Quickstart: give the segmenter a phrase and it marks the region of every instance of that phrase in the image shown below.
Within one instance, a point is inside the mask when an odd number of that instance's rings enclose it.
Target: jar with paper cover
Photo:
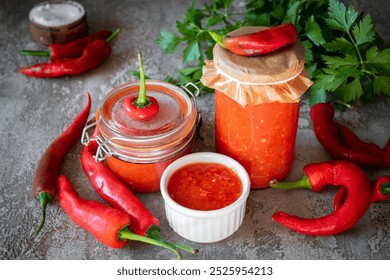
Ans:
[[[244,166],[250,176],[252,189],[266,188],[271,179],[283,180],[288,174],[293,163],[300,105],[300,98],[312,84],[304,67],[304,46],[297,41],[292,45],[266,55],[251,57],[239,56],[215,44],[213,51],[213,60],[206,60],[201,80],[204,85],[215,89],[215,138],[216,151],[234,158]],[[239,35],[258,31],[265,27],[242,27],[228,35]]]

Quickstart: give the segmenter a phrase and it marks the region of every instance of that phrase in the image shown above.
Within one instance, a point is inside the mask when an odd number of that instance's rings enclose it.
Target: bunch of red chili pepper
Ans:
[[[304,169],[305,175],[299,181],[286,183],[273,180],[269,183],[271,187],[286,189],[307,188],[319,192],[328,185],[340,187],[334,198],[334,212],[329,215],[318,218],[303,218],[287,214],[283,212],[277,212],[273,215],[272,219],[298,232],[310,235],[330,235],[340,233],[354,226],[364,214],[372,202],[383,201],[390,198],[390,176],[381,176],[375,181],[370,181],[358,165],[385,167],[390,167],[390,138],[384,149],[379,148],[376,144],[364,142],[348,128],[334,121],[334,111],[329,103],[318,103],[311,108],[310,115],[315,133],[319,141],[327,152],[337,160],[333,161],[306,165]]]
[[[112,33],[106,30],[101,31],[86,37],[78,39],[66,44],[51,44],[48,51],[23,51],[19,52],[24,55],[50,56],[50,62],[35,64],[24,68],[20,68],[19,71],[23,74],[34,77],[45,78],[52,78],[67,75],[77,75],[96,67],[102,64],[111,53],[111,48],[109,44],[116,36],[120,30],[118,29]]]
[[[336,194],[334,201],[334,212],[328,215],[317,218],[302,218],[278,211],[272,217],[272,219],[295,231],[305,234],[312,235],[334,235],[345,231],[354,226],[365,213],[372,202],[386,200],[390,198],[390,176],[383,176],[373,183],[370,182],[364,172],[355,164],[351,162],[343,160],[338,160],[334,161],[309,164],[304,167],[304,171],[305,175],[299,180],[295,182],[278,182],[275,180],[270,181],[270,186],[274,188],[285,189],[293,189],[304,188],[319,192],[329,185],[337,187],[341,187]]]
[[[105,205],[99,202],[86,200],[79,197],[68,178],[64,175],[59,175],[59,170],[66,155],[83,133],[91,107],[91,99],[88,93],[88,103],[66,130],[51,143],[40,160],[34,178],[33,190],[34,196],[39,202],[42,208],[40,224],[32,237],[36,237],[43,227],[45,220],[45,212],[48,202],[52,201],[57,191],[59,192],[59,202],[61,206],[71,219],[88,231],[100,241],[110,247],[117,248],[124,246],[127,240],[135,240],[163,247],[172,251],[181,259],[180,249],[192,253],[198,252],[190,247],[182,244],[170,243],[163,240],[160,234],[159,221],[129,189],[102,163],[95,160],[94,156],[97,149],[97,142],[89,141],[84,148],[81,155],[82,166],[89,180],[96,191],[111,207]]]

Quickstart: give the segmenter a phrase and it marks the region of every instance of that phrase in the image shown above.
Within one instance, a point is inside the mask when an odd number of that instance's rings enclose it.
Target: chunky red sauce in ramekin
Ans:
[[[238,175],[231,169],[221,164],[215,163],[200,162],[187,165],[179,169],[173,173],[168,182],[167,192],[173,200],[179,204],[185,207],[196,210],[214,210],[223,208],[233,203],[239,198],[242,193],[242,184]]]

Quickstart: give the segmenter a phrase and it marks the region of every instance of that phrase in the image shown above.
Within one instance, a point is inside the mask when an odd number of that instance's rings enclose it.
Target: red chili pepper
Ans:
[[[370,143],[362,141],[359,137],[348,128],[345,126],[341,124],[337,123],[335,123],[336,126],[341,138],[347,146],[353,149],[357,150],[366,151],[379,156],[382,157],[384,153],[384,152],[380,147],[373,143]]]
[[[348,192],[348,190],[346,188],[342,187],[336,192],[333,202],[334,210],[335,211],[345,202]]]
[[[287,46],[293,44],[297,39],[297,30],[295,26],[291,23],[287,23],[275,27],[271,27],[257,32],[248,34],[233,36],[228,35],[223,38],[222,42],[223,47],[229,50],[238,55],[245,56],[255,56],[264,55],[270,53]]]
[[[140,88],[138,97],[127,97],[124,101],[123,106],[124,110],[131,118],[139,120],[144,120],[149,119],[158,113],[159,109],[159,105],[157,100],[153,97],[147,97],[146,92],[146,87],[145,78],[142,60],[142,56],[139,52],[138,57],[140,73]]]
[[[41,222],[32,237],[36,237],[43,227],[45,220],[45,212],[47,204],[54,198],[57,188],[57,179],[60,168],[65,157],[69,150],[73,147],[80,137],[82,133],[90,112],[91,104],[91,99],[89,93],[87,93],[87,104],[83,110],[79,114],[62,134],[55,139],[49,146],[39,161],[38,166],[34,175],[33,186],[33,194],[42,207],[41,214]]]
[[[94,141],[90,141],[83,149],[81,155],[81,162],[84,171],[96,192],[111,206],[124,211],[131,217],[132,223],[132,229],[135,233],[146,236],[149,231],[158,230],[159,221],[132,192],[132,191],[113,174],[103,162],[97,162],[94,157],[96,153],[98,144]],[[93,138],[97,130],[96,130],[92,137]]]
[[[375,181],[371,182],[372,187],[371,202],[376,202],[388,200],[390,197],[390,176],[381,176]],[[337,192],[334,198],[334,210],[337,210],[345,201],[348,194],[348,190],[346,188],[342,187]]]
[[[94,41],[89,42],[84,49],[81,57],[75,58],[69,58],[59,59],[55,61],[48,63],[40,63],[24,68],[20,68],[19,71],[23,74],[34,77],[43,78],[51,78],[58,77],[66,75],[77,75],[96,67],[103,63],[110,53],[111,49],[109,45],[103,40],[98,39]]]
[[[331,214],[317,218],[302,218],[278,211],[272,217],[272,219],[295,231],[305,234],[312,235],[334,235],[345,231],[353,227],[366,212],[371,202],[371,188],[368,180],[364,172],[353,163],[346,161],[335,161],[305,165],[304,170],[305,176],[300,180],[296,182],[284,183],[273,181],[270,182],[271,187],[284,189],[305,188],[318,192],[330,185],[337,186],[343,186],[349,191],[344,204]]]
[[[108,168],[103,162],[97,162],[94,157],[98,147],[96,141],[90,141],[83,149],[81,155],[81,160],[84,171],[96,192],[112,207],[125,212],[128,214],[131,220],[131,229],[136,233],[140,235],[145,236],[162,241],[159,225],[159,221],[131,191],[128,187],[121,182]],[[168,243],[176,248],[189,252],[193,254],[199,251],[183,244]],[[96,129],[92,136],[93,139],[97,134],[98,130]]]
[[[44,56],[50,57],[51,61],[54,61],[59,59],[68,58],[76,58],[81,56],[86,45],[90,42],[98,39],[105,40],[110,36],[111,32],[107,30],[103,30],[88,36],[74,40],[70,42],[65,44],[61,44],[55,43],[49,45],[49,50],[42,51],[38,51],[24,50],[20,51],[20,54],[25,55]]]
[[[382,201],[386,200],[390,198],[390,176],[380,176],[376,181],[373,189],[372,198],[372,202]]]
[[[116,248],[120,248],[124,246],[128,240],[134,240],[162,247],[170,250],[176,254],[179,260],[182,258],[181,254],[171,245],[164,242],[136,234],[131,231],[129,227],[131,223],[128,214],[120,210],[109,207],[102,203],[95,201],[82,199],[77,193],[68,178],[64,175],[60,175],[58,178],[59,200],[60,205],[73,221],[89,232],[98,240],[109,247]]]
[[[310,115],[312,121],[315,134],[320,143],[329,154],[335,159],[348,160],[360,165],[368,165],[384,167],[390,167],[390,144],[386,145],[386,149],[381,149],[374,144],[363,142],[347,128],[334,122],[334,110],[329,103],[318,103],[311,108]]]

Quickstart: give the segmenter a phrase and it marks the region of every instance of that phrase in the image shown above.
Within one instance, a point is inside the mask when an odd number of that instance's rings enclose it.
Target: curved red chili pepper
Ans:
[[[363,149],[358,149],[364,142],[360,140],[360,142],[355,139],[351,141],[350,133],[346,138],[346,142],[351,144],[351,147],[345,144],[340,137],[339,131],[335,122],[334,121],[334,109],[327,103],[318,103],[311,108],[310,115],[313,125],[313,129],[318,140],[323,147],[333,158],[343,160],[348,160],[360,165],[367,165],[387,167],[385,152],[383,150],[381,155],[372,151],[377,150],[370,144],[365,142]],[[340,131],[345,137],[349,131],[343,129]]]
[[[54,140],[49,146],[39,161],[38,166],[34,175],[33,184],[33,194],[40,204],[42,208],[41,217],[41,221],[39,226],[32,237],[36,237],[43,227],[45,220],[45,211],[47,203],[51,201],[55,196],[57,188],[57,179],[60,168],[65,157],[68,152],[75,144],[81,136],[89,115],[91,106],[91,98],[88,92],[87,95],[87,103],[83,110],[78,115],[63,133]]]
[[[381,176],[375,181],[371,181],[372,188],[371,201],[371,202],[375,202],[384,201],[390,199],[390,176]],[[348,193],[348,191],[346,188],[342,187],[337,192],[334,198],[334,210],[337,210],[344,203]]]
[[[138,57],[140,73],[140,82],[139,97],[127,97],[124,101],[123,108],[126,113],[130,118],[140,120],[144,120],[149,119],[157,114],[159,110],[159,105],[157,100],[153,97],[148,97],[146,94],[146,85],[143,64],[142,60],[142,56],[139,52]]]
[[[90,141],[87,146],[84,147],[81,154],[81,161],[83,169],[96,192],[111,206],[127,213],[130,217],[132,222],[131,227],[134,232],[141,235],[147,236],[148,231],[152,231],[157,229],[159,225],[159,221],[132,192],[132,191],[113,174],[103,162],[97,162],[94,157],[98,147],[96,141]],[[93,135],[96,135],[96,129]]]
[[[89,232],[98,240],[109,247],[116,248],[124,247],[128,240],[135,240],[169,249],[177,255],[178,259],[182,259],[180,252],[175,249],[172,245],[133,233],[129,228],[130,222],[130,217],[125,212],[109,207],[102,203],[95,201],[82,199],[77,193],[68,178],[64,175],[60,175],[58,178],[59,200],[60,205],[73,221]]]
[[[223,47],[229,50],[238,55],[245,56],[257,56],[267,54],[289,45],[293,44],[297,39],[297,30],[295,26],[291,23],[287,23],[275,27],[271,27],[254,33],[235,36],[230,36],[228,35],[223,38]]]
[[[103,40],[100,39],[89,42],[85,47],[81,56],[77,58],[70,58],[58,59],[50,63],[41,63],[35,64],[31,66],[19,69],[20,73],[33,77],[44,78],[51,78],[58,77],[66,75],[77,75],[89,70],[98,66],[104,62],[111,52],[111,47]]]
[[[343,186],[349,191],[344,204],[331,214],[317,218],[303,218],[295,216],[279,211],[272,216],[272,219],[295,231],[305,234],[312,235],[334,235],[345,231],[353,227],[366,212],[371,202],[371,188],[368,180],[363,171],[358,168],[355,164],[347,161],[334,161],[305,165],[304,170],[305,176],[297,182],[287,183],[272,182],[270,187],[277,188],[284,188],[288,189],[302,187],[318,192],[330,185],[337,186]]]

